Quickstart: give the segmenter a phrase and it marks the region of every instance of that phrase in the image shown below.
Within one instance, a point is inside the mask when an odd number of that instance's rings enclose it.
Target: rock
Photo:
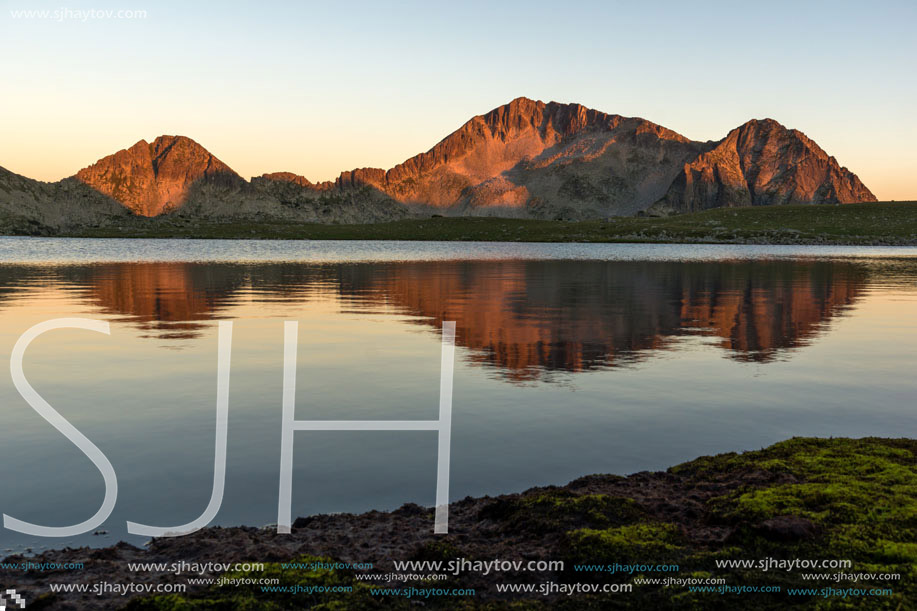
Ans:
[[[798,541],[812,539],[818,534],[818,526],[806,518],[790,515],[786,515],[769,519],[762,522],[755,527],[756,532],[768,539],[776,541]]]
[[[77,173],[77,179],[120,202],[138,215],[155,216],[179,207],[185,203],[192,183],[202,179],[221,182],[226,184],[241,183],[242,179],[230,168],[193,140],[183,136],[159,136],[150,145],[143,139],[131,147],[104,158]]]
[[[313,183],[303,176],[290,172],[276,172],[263,174],[260,178],[264,180],[271,181],[285,182],[297,185],[306,188],[316,188],[320,186]],[[329,186],[332,183],[321,183]],[[257,180],[256,177],[253,181]]]
[[[415,503],[405,503],[393,512],[394,514],[404,516],[420,516],[425,515],[429,512],[427,509]]]
[[[299,517],[294,520],[292,527],[296,529],[307,528],[313,523],[314,519],[310,516],[311,517]]]
[[[771,119],[752,120],[733,130],[712,148],[684,167],[663,198],[650,209],[656,214],[690,212],[717,207],[786,204],[807,204],[874,202],[876,198],[852,172],[841,166],[803,133],[786,127]]]
[[[119,203],[74,179],[67,179],[54,183],[35,181],[0,168],[0,233],[17,235],[55,235],[62,229],[117,222],[130,216],[131,212]]]

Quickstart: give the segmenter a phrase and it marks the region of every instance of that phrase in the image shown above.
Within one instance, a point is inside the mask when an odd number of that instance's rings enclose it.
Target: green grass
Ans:
[[[625,564],[662,563],[679,563],[683,559],[684,542],[676,525],[650,522],[603,529],[578,529],[567,533],[569,549],[568,558],[571,563],[586,564],[612,564],[616,562]]]
[[[615,217],[607,219],[574,222],[472,217],[413,219],[386,223],[350,225],[263,222],[204,223],[169,216],[152,219],[129,219],[119,226],[82,229],[66,235],[85,237],[121,237],[238,239],[245,238],[284,239],[499,241],[556,242],[655,242],[881,244],[917,244],[917,202],[888,203],[776,206],[715,209],[697,213],[664,218]]]

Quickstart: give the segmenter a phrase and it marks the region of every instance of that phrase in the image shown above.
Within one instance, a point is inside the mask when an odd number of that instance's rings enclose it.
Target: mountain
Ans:
[[[409,206],[445,209],[451,214],[583,218],[640,213],[667,214],[693,211],[714,207],[799,203],[847,203],[876,201],[875,197],[856,177],[801,132],[789,129],[770,119],[749,121],[717,142],[696,142],[644,119],[610,115],[575,104],[546,103],[521,97],[484,115],[473,118],[428,151],[390,169],[364,168],[342,173],[336,181],[316,184],[289,172],[263,175],[262,179],[290,182],[311,190],[347,189],[365,185]]]
[[[693,159],[703,150],[701,145],[643,119],[610,115],[575,104],[546,103],[519,98],[486,114],[472,119],[427,152],[412,158],[386,172],[379,170],[359,170],[351,173],[351,180],[364,182],[407,204],[425,204],[439,208],[457,208],[459,212],[509,214],[581,217],[636,213],[657,201],[685,163]],[[347,182],[346,174],[338,182]]]
[[[656,212],[692,212],[713,207],[813,203],[848,203],[876,201],[875,197],[852,172],[841,166],[812,140],[799,131],[786,128],[774,120],[752,120],[733,130],[710,150],[685,166],[662,200],[653,207]]]
[[[343,190],[368,187],[414,209],[425,208],[456,214],[581,218],[620,214],[631,215],[659,201],[684,165],[705,150],[700,143],[693,142],[672,131],[642,119],[610,115],[575,104],[546,103],[519,98],[484,115],[474,117],[427,152],[411,158],[387,171],[379,168],[362,168],[342,173],[334,182],[314,184],[303,177],[288,172],[263,175],[261,179],[293,183],[312,190]]]
[[[116,223],[129,219],[132,215],[124,206],[72,177],[53,183],[37,181],[19,175],[0,167],[0,234],[51,235],[61,230]]]
[[[753,120],[737,128],[720,141],[696,142],[644,119],[608,114],[579,105],[518,99],[468,121],[429,150],[390,169],[362,168],[344,172],[334,181],[315,183],[293,172],[274,172],[247,181],[199,144],[184,136],[160,136],[151,143],[142,140],[79,171],[74,177],[55,183],[39,183],[3,170],[0,174],[0,218],[26,219],[53,227],[76,223],[96,224],[126,208],[135,217],[167,216],[190,220],[279,220],[293,222],[359,223],[392,220],[422,214],[469,215],[572,219],[641,214],[666,215],[715,207],[808,203],[851,203],[877,200],[858,178],[803,134],[769,119]]]
[[[191,139],[183,136],[160,136],[151,143],[141,140],[129,148],[103,158],[92,165],[79,171],[76,175],[77,179],[121,203],[138,215],[155,216],[173,210],[185,202],[191,185],[197,181],[222,182],[227,184],[242,183],[242,179],[228,166]]]

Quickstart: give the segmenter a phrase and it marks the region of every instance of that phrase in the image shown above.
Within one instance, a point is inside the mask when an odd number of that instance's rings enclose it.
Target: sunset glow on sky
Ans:
[[[917,199],[916,112],[917,43],[912,31],[917,15],[914,2],[844,3],[620,3],[356,3],[349,5],[290,2],[222,3],[216,9],[183,2],[9,0],[0,14],[0,52],[5,59],[0,111],[0,166],[32,178],[55,181],[139,140],[170,133],[190,136],[246,178],[272,171],[292,171],[314,180],[334,179],[341,171],[365,166],[388,168],[428,149],[467,120],[522,95],[546,101],[575,102],[609,113],[642,117],[697,140],[716,140],[751,118],[770,117],[802,131],[859,176],[880,200]],[[81,17],[76,11],[146,11],[141,18]],[[20,10],[72,11],[58,18],[23,15]]]

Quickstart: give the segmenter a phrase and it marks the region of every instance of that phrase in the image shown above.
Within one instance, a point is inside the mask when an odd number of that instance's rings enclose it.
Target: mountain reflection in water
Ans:
[[[544,372],[575,372],[626,364],[667,349],[673,337],[694,333],[718,338],[717,344],[737,360],[767,362],[807,343],[824,330],[826,323],[856,301],[868,278],[868,268],[854,262],[794,261],[687,262],[509,261],[456,261],[330,264],[116,263],[58,267],[0,266],[0,308],[10,304],[22,290],[64,289],[81,301],[161,339],[194,340],[211,319],[236,317],[234,310],[242,301],[262,305],[265,315],[292,318],[302,315],[310,302],[330,297],[337,299],[341,311],[386,312],[418,317],[411,319],[438,329],[444,319],[457,321],[457,342],[471,351],[473,361],[494,368],[508,379],[519,381],[543,378]]]

